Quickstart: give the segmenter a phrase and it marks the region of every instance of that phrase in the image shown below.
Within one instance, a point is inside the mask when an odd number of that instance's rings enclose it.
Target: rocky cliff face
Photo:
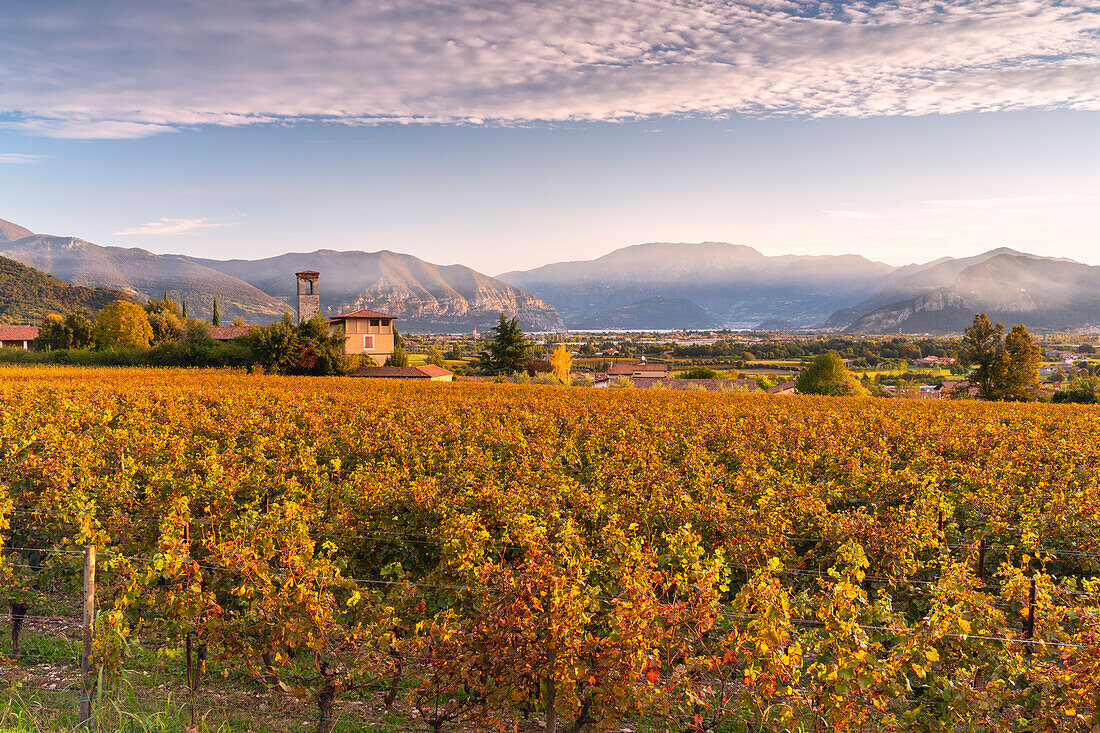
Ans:
[[[367,308],[391,313],[399,318],[398,329],[414,332],[461,332],[495,325],[501,313],[517,317],[523,328],[530,331],[562,331],[565,325],[553,306],[523,290],[460,265],[439,266],[409,255],[385,251],[369,253],[349,251],[320,250],[312,253],[293,253],[260,260],[190,260],[243,280],[271,294],[293,302],[295,291],[294,272],[305,269],[321,272],[319,287],[323,314],[334,314],[358,308]]]
[[[857,333],[887,333],[911,330],[912,325],[919,321],[922,314],[941,317],[949,311],[954,312],[960,311],[968,312],[975,307],[969,300],[957,293],[945,288],[901,302],[882,307],[857,319],[846,331]],[[937,326],[928,330],[932,331],[943,330]]]
[[[937,288],[921,295],[877,308],[855,320],[847,331],[864,333],[915,332],[940,333],[961,331],[971,323],[975,313],[986,313],[990,319],[1008,324],[1022,323],[1031,329],[1060,330],[1071,328],[1087,328],[1100,323],[1100,268],[1066,260],[1036,257],[1013,252],[1000,252],[959,270],[950,286]]]

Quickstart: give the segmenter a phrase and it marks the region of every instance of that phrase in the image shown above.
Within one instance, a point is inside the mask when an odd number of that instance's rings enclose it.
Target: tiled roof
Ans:
[[[789,381],[770,388],[765,391],[769,394],[778,394],[795,390],[795,381]]]
[[[424,364],[417,367],[420,371],[431,377],[447,376],[453,374],[448,370],[432,364]]]
[[[451,375],[451,372],[433,365],[397,367],[391,366],[373,367],[369,366],[361,367],[349,375],[353,377],[384,378],[427,379],[434,377]]]
[[[251,326],[210,326],[208,332],[211,338],[223,341],[228,341],[247,334],[252,328]]]
[[[336,316],[329,318],[330,322],[349,318],[378,318],[397,319],[398,317],[393,315],[367,309],[358,309]]]
[[[29,325],[0,325],[0,341],[29,341],[36,338],[39,330],[37,326]]]
[[[650,372],[656,374],[667,374],[668,369],[666,364],[655,364],[641,362],[627,363],[613,364],[607,374],[615,376],[624,375],[629,376],[638,373]]]

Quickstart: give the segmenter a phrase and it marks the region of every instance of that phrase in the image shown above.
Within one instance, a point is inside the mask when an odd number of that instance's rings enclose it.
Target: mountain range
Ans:
[[[435,265],[413,256],[385,250],[374,252],[322,250],[285,254],[257,260],[214,260],[181,255],[159,255],[139,249],[100,246],[76,238],[41,235],[0,219],[0,254],[78,286],[115,289],[142,300],[164,294],[187,301],[190,313],[207,317],[214,297],[224,318],[240,315],[250,322],[268,322],[293,309],[296,270],[319,270],[322,313],[332,314],[361,307],[392,312],[408,332],[458,332],[494,324],[501,313],[517,316],[526,330],[746,329],[779,330],[810,329],[856,333],[946,333],[962,331],[979,311],[1007,324],[1022,323],[1037,331],[1100,327],[1100,268],[1061,258],[1041,257],[1003,248],[966,258],[949,258],[898,267],[854,255],[768,256],[748,246],[718,242],[641,244],[622,248],[592,260],[561,262],[491,277],[461,265]]]
[[[555,305],[569,326],[588,321],[598,313],[658,298],[694,303],[722,327],[748,329],[768,320],[783,320],[797,327],[809,327],[824,322],[834,311],[852,305],[852,293],[870,293],[892,272],[891,266],[852,255],[830,256],[766,256],[751,247],[719,242],[696,243],[650,243],[621,248],[594,260],[554,263],[531,270],[508,272],[497,276]]]
[[[384,311],[398,316],[401,329],[413,332],[455,332],[494,325],[502,312],[517,317],[525,330],[560,331],[565,327],[553,306],[513,286],[461,265],[438,266],[412,256],[385,251],[371,253],[324,250],[287,254],[260,260],[212,260],[176,255],[159,255],[140,249],[97,245],[78,238],[36,234],[15,224],[0,219],[0,255],[79,286],[117,289],[141,301],[166,295],[187,303],[189,315],[210,318],[215,297],[223,319],[240,316],[249,322],[266,323],[295,310],[296,271],[311,269],[321,272],[320,289],[322,314],[334,314],[360,308]]]

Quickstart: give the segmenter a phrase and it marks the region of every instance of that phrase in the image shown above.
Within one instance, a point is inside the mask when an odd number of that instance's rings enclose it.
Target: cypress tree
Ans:
[[[212,314],[212,325],[216,326],[220,326],[220,316],[219,312],[216,298],[213,299]]]

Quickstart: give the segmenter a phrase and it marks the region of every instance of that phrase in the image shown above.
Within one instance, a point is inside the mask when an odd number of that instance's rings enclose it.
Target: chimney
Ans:
[[[319,311],[319,290],[318,285],[319,273],[315,271],[302,271],[295,273],[297,280],[297,314],[299,323],[311,320]]]

